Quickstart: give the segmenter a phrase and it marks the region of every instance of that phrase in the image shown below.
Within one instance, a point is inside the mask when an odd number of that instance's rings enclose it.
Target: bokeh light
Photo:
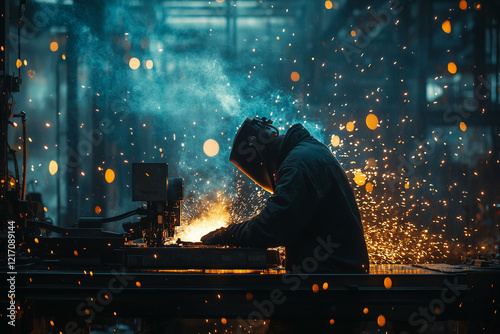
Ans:
[[[449,20],[445,20],[442,24],[442,29],[445,33],[450,34],[451,32],[451,24]]]
[[[325,2],[325,8],[328,9],[332,9],[333,6],[332,1],[328,1],[330,0],[326,1]]]
[[[449,72],[449,73],[454,74],[457,72],[457,67],[455,63],[454,62],[450,62],[447,67]]]
[[[115,177],[115,172],[111,169],[107,169],[105,173],[105,179],[107,183],[112,183],[114,181]]]
[[[146,63],[146,68],[148,69],[152,69],[153,67],[153,61],[151,60],[147,60]]]
[[[49,172],[51,175],[55,175],[57,173],[58,169],[58,163],[56,161],[52,160],[51,162],[50,160],[49,167]]]
[[[355,127],[355,126],[354,122],[348,122],[346,125],[346,129],[349,133],[350,132],[354,131]]]
[[[219,151],[219,146],[218,142],[212,139],[209,139],[205,141],[203,145],[203,150],[206,155],[210,157],[213,157],[217,155]]]
[[[384,280],[384,287],[387,289],[391,289],[392,287],[392,281],[390,277],[386,277]]]
[[[134,70],[138,69],[140,66],[140,60],[138,58],[134,57],[132,57],[131,59],[130,57],[129,64],[130,68]]]
[[[363,172],[359,171],[356,171],[354,177],[354,181],[358,186],[362,186],[365,185],[366,180],[366,176]]]
[[[340,137],[337,135],[332,135],[331,140],[331,145],[334,147],[338,147],[340,144]]]
[[[57,51],[59,47],[58,43],[54,41],[55,42],[51,42],[50,45],[50,49],[52,52],[56,52]]]
[[[460,128],[464,133],[467,129],[467,127],[466,123],[462,122],[461,122],[459,126],[460,126]]]
[[[377,116],[374,114],[368,114],[366,117],[366,123],[367,127],[371,130],[373,130],[377,129],[379,121]]]
[[[377,319],[377,324],[381,327],[383,327],[386,323],[386,321],[385,316],[381,315],[379,315]]]
[[[368,192],[372,192],[373,190],[373,184],[371,182],[367,182],[365,186],[366,191]]]
[[[459,4],[459,8],[462,10],[466,10],[468,7],[467,1],[463,0],[461,0]]]
[[[296,82],[300,80],[300,74],[297,72],[295,71],[291,73],[291,80],[294,82]]]

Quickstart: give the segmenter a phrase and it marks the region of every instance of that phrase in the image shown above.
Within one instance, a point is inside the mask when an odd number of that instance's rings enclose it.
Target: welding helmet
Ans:
[[[267,118],[249,117],[243,123],[235,136],[229,160],[240,170],[265,190],[273,193],[275,188],[274,171],[272,169],[273,164],[271,160],[270,151],[270,144],[276,139],[279,134],[278,129],[271,125],[273,122]]]

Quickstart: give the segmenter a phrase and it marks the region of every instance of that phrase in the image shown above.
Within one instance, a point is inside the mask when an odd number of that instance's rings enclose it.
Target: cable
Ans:
[[[117,216],[104,218],[101,219],[101,222],[104,223],[112,222],[127,218],[132,216],[136,214],[135,211],[134,212],[127,214],[122,214]]]
[[[112,222],[120,220],[138,214],[143,214],[144,210],[142,207],[140,207],[136,209],[113,217],[103,218],[101,220],[102,223]]]
[[[276,129],[276,127],[269,124],[267,124],[267,126],[275,130],[276,132],[276,136],[279,136],[279,131],[277,127]]]

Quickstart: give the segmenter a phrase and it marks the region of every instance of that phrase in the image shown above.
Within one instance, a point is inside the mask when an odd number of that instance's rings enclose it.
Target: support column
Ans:
[[[10,113],[8,102],[7,85],[6,83],[9,70],[9,45],[8,41],[9,31],[9,1],[4,1],[1,9],[0,26],[0,43],[1,47],[0,54],[0,58],[1,62],[0,67],[2,79],[2,90],[0,110],[0,201],[4,201],[8,186],[8,166],[7,162],[8,156],[7,144],[8,124]]]
[[[66,172],[67,186],[67,210],[62,222],[58,223],[63,227],[69,226],[75,224],[79,214],[78,175],[78,168],[80,164],[80,156],[78,152],[79,130],[78,124],[79,120],[78,95],[77,87],[78,83],[78,63],[77,36],[73,26],[68,26],[67,59],[67,82],[68,86],[67,91],[67,138],[68,156]]]

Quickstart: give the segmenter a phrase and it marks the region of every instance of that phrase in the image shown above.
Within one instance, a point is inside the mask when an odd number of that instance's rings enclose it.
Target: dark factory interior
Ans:
[[[496,333],[500,332],[500,1],[493,0],[101,0],[3,0],[1,22],[0,252],[2,260],[0,319],[4,333],[360,333]]]

